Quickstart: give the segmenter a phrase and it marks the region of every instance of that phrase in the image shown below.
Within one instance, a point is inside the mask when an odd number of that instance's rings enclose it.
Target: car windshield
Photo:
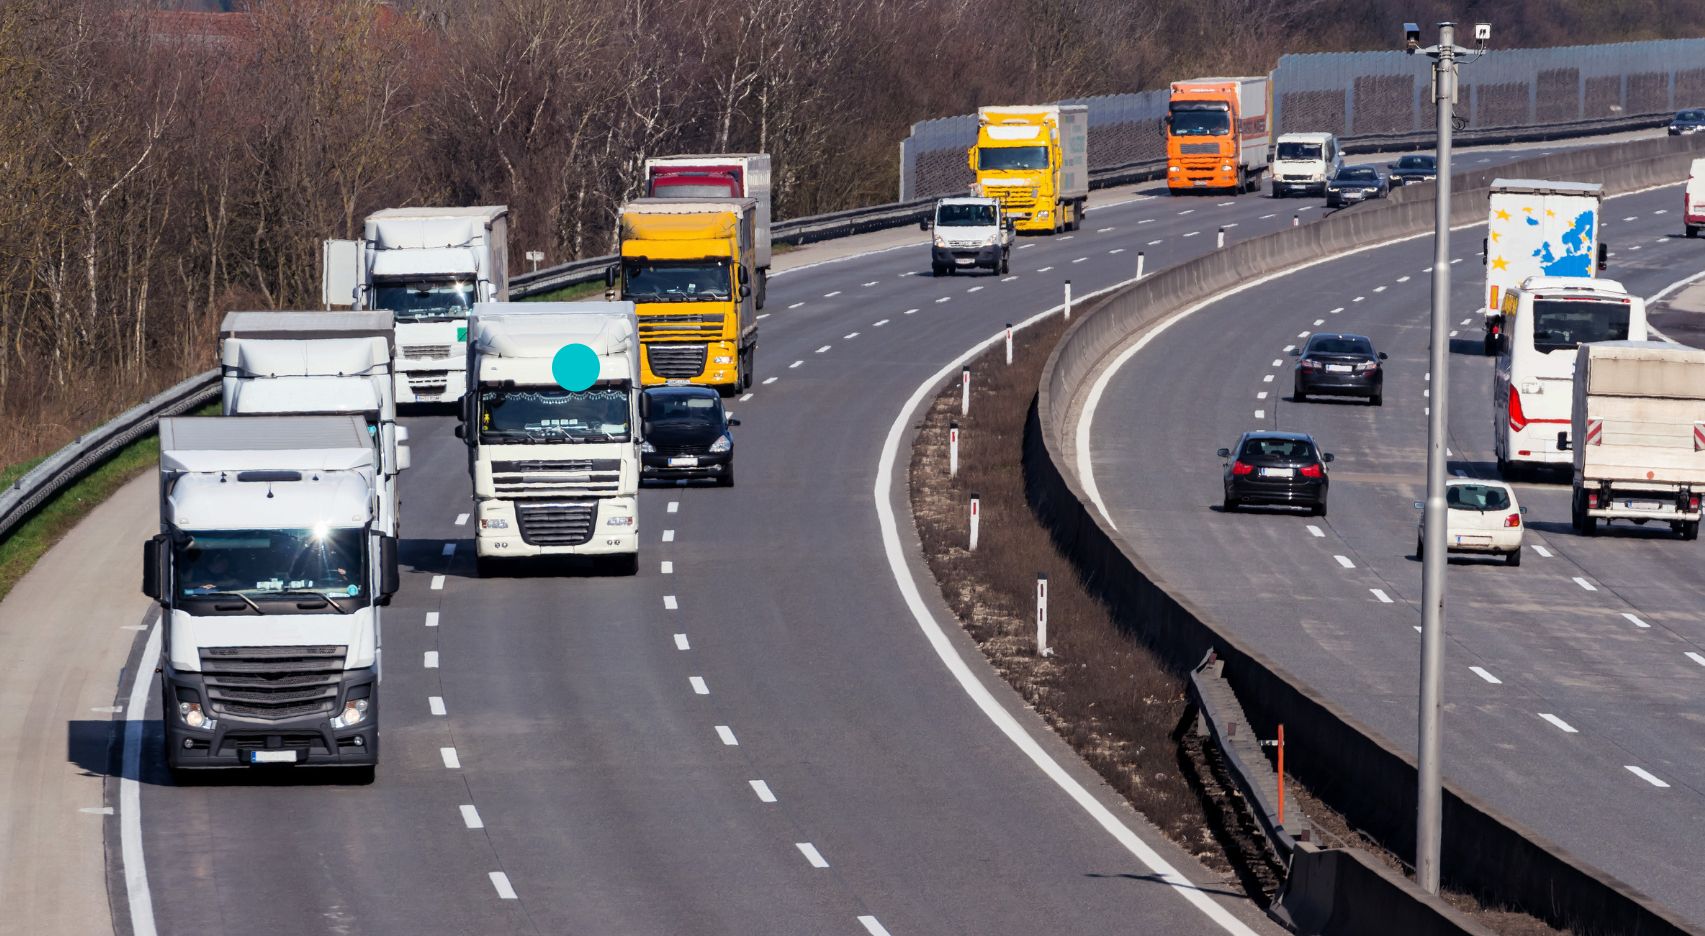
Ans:
[[[1341,169],[1334,177],[1334,181],[1343,182],[1359,182],[1376,183],[1379,177],[1376,171],[1370,168],[1362,167]]]
[[[1627,340],[1629,328],[1630,305],[1625,302],[1590,301],[1557,299],[1536,299],[1533,304],[1534,348],[1543,352],[1574,349],[1583,343]]]
[[[1276,158],[1280,160],[1318,160],[1322,158],[1322,148],[1320,143],[1280,142],[1277,147]]]
[[[1306,353],[1311,354],[1321,353],[1326,354],[1352,354],[1372,356],[1374,352],[1371,342],[1365,338],[1350,336],[1341,337],[1322,337],[1312,340],[1308,346]]]
[[[978,168],[984,170],[1021,170],[1044,169],[1048,167],[1048,155],[1046,146],[983,146],[978,148]]]
[[[623,299],[636,302],[727,301],[731,294],[729,266],[725,260],[677,262],[628,260],[623,263]]]
[[[299,600],[307,593],[331,599],[360,597],[367,588],[363,528],[193,531],[182,534],[174,542],[174,570],[177,596],[184,598],[243,596],[264,608],[266,600],[280,598]]]
[[[391,311],[398,320],[418,321],[422,320],[466,317],[473,304],[478,300],[474,282],[457,280],[432,282],[377,282],[372,303],[375,309]]]
[[[1483,484],[1461,484],[1448,486],[1446,496],[1447,506],[1452,509],[1484,511],[1509,509],[1511,502],[1508,492],[1503,487]]]
[[[1275,438],[1248,438],[1244,444],[1239,457],[1245,459],[1296,461],[1312,461],[1314,457],[1314,445],[1307,439]]]
[[[939,227],[986,227],[995,225],[995,206],[988,204],[950,204],[938,205],[936,224]]]
[[[1403,156],[1398,163],[1398,169],[1420,169],[1431,170],[1436,168],[1435,158],[1428,156]]]
[[[1698,122],[1705,121],[1705,111],[1693,110],[1679,112],[1676,119],[1679,121],[1692,122]]]
[[[713,395],[673,393],[650,393],[649,411],[651,423],[678,426],[700,425],[719,428],[723,423],[724,417],[720,399]]]
[[[531,387],[523,389],[487,387],[481,389],[479,399],[480,441],[484,443],[543,443],[626,442],[630,436],[630,412],[628,391],[623,385],[598,385],[585,391],[575,392],[560,388]]]
[[[1170,131],[1173,136],[1224,136],[1230,133],[1230,119],[1229,112],[1224,110],[1203,110],[1181,109],[1171,111]]]

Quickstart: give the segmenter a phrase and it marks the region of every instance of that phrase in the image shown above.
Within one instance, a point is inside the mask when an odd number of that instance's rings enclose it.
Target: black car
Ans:
[[[1368,398],[1375,407],[1383,404],[1383,368],[1380,363],[1388,358],[1384,352],[1376,352],[1370,339],[1359,335],[1328,333],[1319,333],[1311,336],[1303,348],[1291,352],[1299,358],[1294,370],[1295,375],[1293,397],[1298,402],[1304,402],[1312,395],[1356,396]]]
[[[1705,129],[1705,110],[1692,109],[1679,111],[1668,126],[1668,134],[1674,136],[1695,134]]]
[[[1224,491],[1223,510],[1230,513],[1245,504],[1273,504],[1309,507],[1315,515],[1326,516],[1329,480],[1324,466],[1335,458],[1331,453],[1322,454],[1313,438],[1307,434],[1270,431],[1256,431],[1243,433],[1234,449],[1219,449],[1217,455],[1225,461],[1223,472]]]
[[[1345,166],[1338,170],[1327,182],[1325,191],[1328,208],[1340,208],[1363,201],[1385,197],[1390,189],[1386,177],[1377,169],[1370,166]]]
[[[721,487],[734,484],[733,443],[730,427],[739,426],[739,420],[726,416],[720,395],[714,388],[699,386],[666,386],[646,389],[644,393],[644,440],[641,446],[642,480],[714,479]]]
[[[1405,155],[1396,162],[1388,164],[1388,177],[1390,187],[1399,187],[1406,184],[1435,181],[1437,177],[1436,157],[1429,155]]]

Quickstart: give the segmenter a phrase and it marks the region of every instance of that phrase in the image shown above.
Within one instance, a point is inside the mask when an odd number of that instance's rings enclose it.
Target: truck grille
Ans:
[[[1218,155],[1220,151],[1219,143],[1182,143],[1179,149],[1181,155]]]
[[[706,346],[702,344],[645,344],[644,348],[651,371],[654,375],[664,378],[692,378],[700,376],[705,369],[706,357]]]
[[[690,338],[715,339],[722,336],[726,317],[724,313],[672,314],[649,313],[640,317],[638,324],[638,333],[642,341],[666,338]]]
[[[620,487],[620,461],[616,459],[583,459],[579,460],[516,460],[494,461],[491,466],[495,493],[511,495],[568,494],[617,492]]]
[[[540,503],[518,503],[517,511],[521,534],[524,541],[534,546],[578,546],[590,541],[596,519],[596,501],[561,501]]]
[[[448,380],[446,375],[439,373],[424,373],[420,374],[410,373],[408,377],[408,385],[415,395],[419,396],[440,395],[446,392]]]
[[[448,359],[451,353],[451,346],[447,344],[435,344],[431,345],[399,345],[398,352],[402,358],[425,360]]]
[[[202,648],[200,656],[209,712],[216,715],[262,721],[279,721],[334,713],[347,652],[347,646],[288,646],[284,647],[234,647]]]
[[[1036,204],[1036,197],[1032,194],[1032,190],[1028,188],[1021,189],[1014,187],[1003,188],[991,187],[987,191],[1007,209],[1026,209],[1032,207]]]

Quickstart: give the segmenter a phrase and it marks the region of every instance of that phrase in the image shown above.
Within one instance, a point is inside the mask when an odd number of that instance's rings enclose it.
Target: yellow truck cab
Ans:
[[[620,219],[620,263],[608,272],[607,283],[620,286],[620,298],[635,303],[642,354],[641,374],[644,386],[693,384],[714,386],[727,395],[752,386],[757,331],[755,301],[758,205],[754,199],[702,199],[639,198],[623,206]]]
[[[968,152],[969,167],[977,176],[971,195],[999,199],[1006,214],[1015,220],[1018,233],[1053,233],[1079,229],[1089,190],[1087,106],[1079,105],[1047,105],[1043,106],[993,106],[980,108],[977,142]]]

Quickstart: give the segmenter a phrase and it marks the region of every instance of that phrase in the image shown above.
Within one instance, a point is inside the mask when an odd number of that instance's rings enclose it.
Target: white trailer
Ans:
[[[1495,354],[1508,335],[1509,325],[1504,307],[1509,294],[1531,276],[1591,278],[1604,268],[1607,251],[1599,239],[1599,221],[1604,193],[1600,184],[1516,179],[1495,179],[1490,190],[1488,210],[1488,233],[1483,245],[1483,262],[1486,274],[1484,318],[1484,353]]]
[[[1658,341],[1619,341],[1580,345],[1576,355],[1573,412],[1573,486],[1572,523],[1579,532],[1594,536],[1600,520],[1628,520],[1637,524],[1666,523],[1685,540],[1697,539],[1705,481],[1705,351]]]
[[[772,242],[771,236],[772,210],[771,158],[767,153],[687,155],[650,158],[644,162],[647,197],[690,199],[753,199],[756,203],[753,262],[757,272],[756,307],[763,308],[767,291],[767,279],[771,266]]]

